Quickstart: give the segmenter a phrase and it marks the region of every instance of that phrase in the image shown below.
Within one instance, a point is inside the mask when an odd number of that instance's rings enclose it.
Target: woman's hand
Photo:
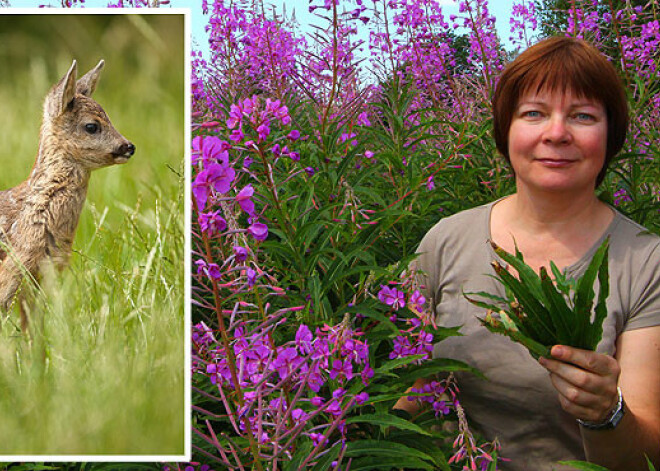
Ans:
[[[551,351],[552,359],[540,358],[539,363],[549,371],[552,383],[559,394],[559,400],[563,409],[577,419],[598,423],[605,421],[615,406],[618,399],[617,388],[619,376],[621,371],[618,361],[610,356],[594,352],[556,344]]]

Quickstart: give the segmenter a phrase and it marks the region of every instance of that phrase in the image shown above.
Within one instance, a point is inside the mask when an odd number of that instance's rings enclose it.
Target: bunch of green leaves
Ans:
[[[515,255],[510,254],[491,241],[494,250],[501,259],[518,272],[517,278],[506,267],[497,261],[493,262],[494,276],[505,288],[506,298],[485,292],[471,293],[487,300],[482,301],[465,296],[469,301],[478,306],[489,310],[487,315],[479,321],[492,332],[505,335],[526,347],[533,357],[550,357],[550,347],[559,344],[594,351],[602,336],[602,325],[607,313],[606,302],[609,292],[608,269],[608,258],[609,238],[606,238],[594,255],[584,274],[576,279],[569,278],[557,268],[554,262],[550,262],[553,280],[545,267],[541,267],[538,274],[524,262],[523,254],[516,248]],[[599,285],[598,298],[594,309],[595,292],[593,287],[597,278]]]

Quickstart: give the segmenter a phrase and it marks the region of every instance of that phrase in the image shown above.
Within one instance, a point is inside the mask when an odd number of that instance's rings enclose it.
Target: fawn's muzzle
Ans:
[[[127,161],[135,152],[135,147],[131,142],[127,142],[123,144],[113,153],[115,157],[115,162],[119,163],[123,163]]]

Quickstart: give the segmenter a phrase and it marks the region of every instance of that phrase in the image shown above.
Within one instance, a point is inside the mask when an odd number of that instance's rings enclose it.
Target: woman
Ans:
[[[502,469],[543,470],[557,468],[557,460],[586,459],[613,469],[647,469],[644,453],[658,465],[660,458],[660,239],[597,199],[594,188],[602,181],[609,161],[623,146],[628,121],[626,95],[614,68],[594,47],[573,38],[559,37],[544,40],[525,51],[504,70],[493,98],[494,134],[499,151],[507,158],[516,177],[516,193],[495,202],[443,219],[427,233],[419,247],[418,267],[426,273],[425,285],[441,326],[462,325],[463,337],[452,337],[437,344],[434,355],[462,360],[486,373],[488,382],[466,374],[458,377],[462,401],[475,429],[491,439],[499,436],[504,456],[511,459]],[[466,301],[462,293],[484,291],[503,294],[503,290],[491,277],[490,261],[497,259],[486,240],[490,239],[511,253],[515,243],[532,268],[548,267],[551,259],[571,277],[581,276],[596,249],[610,235],[610,292],[603,336],[596,353],[558,345],[552,348],[552,358],[535,361],[524,348],[505,337],[489,333],[476,319],[485,312]]]

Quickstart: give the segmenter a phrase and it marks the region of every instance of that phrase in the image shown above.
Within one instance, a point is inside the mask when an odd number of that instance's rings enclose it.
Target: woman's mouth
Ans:
[[[535,160],[545,166],[553,168],[561,168],[569,166],[575,162],[575,160],[569,159],[565,159],[543,158],[538,158]]]

